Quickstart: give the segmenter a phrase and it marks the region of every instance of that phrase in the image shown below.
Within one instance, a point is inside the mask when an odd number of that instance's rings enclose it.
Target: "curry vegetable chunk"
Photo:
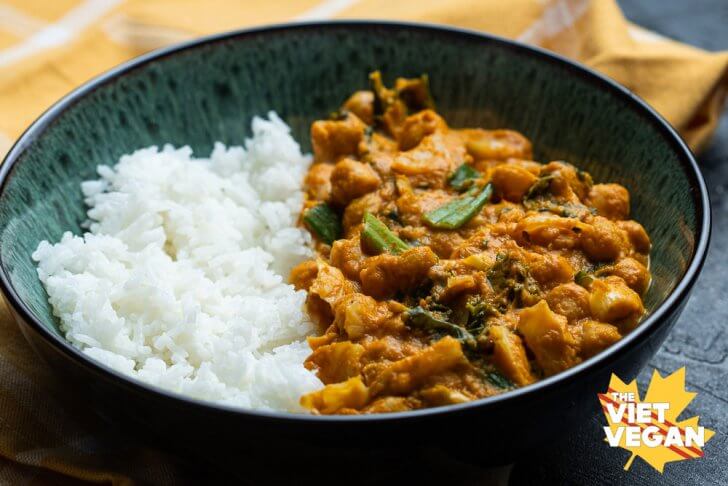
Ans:
[[[392,88],[386,87],[377,71],[370,76],[371,90],[355,92],[332,118],[315,122],[310,129],[315,158],[305,182],[307,194],[302,219],[314,237],[318,257],[293,269],[291,283],[308,291],[307,310],[322,332],[308,341],[313,351],[306,362],[326,386],[301,398],[302,405],[317,414],[350,414],[392,412],[464,402],[506,391],[563,371],[602,351],[638,325],[645,311],[641,295],[649,288],[649,236],[639,223],[629,219],[629,191],[618,183],[594,183],[589,174],[564,161],[534,162],[530,140],[513,130],[452,129],[435,110],[427,77],[396,80]]]

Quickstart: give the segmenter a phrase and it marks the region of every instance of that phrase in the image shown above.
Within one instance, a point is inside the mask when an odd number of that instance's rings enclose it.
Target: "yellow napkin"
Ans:
[[[728,88],[728,52],[710,53],[660,37],[626,21],[614,0],[411,0],[286,0],[265,2],[233,0],[7,0],[0,4],[0,154],[4,154],[26,126],[53,102],[83,82],[117,64],[149,50],[200,35],[264,23],[335,18],[382,18],[437,22],[486,31],[548,48],[580,61],[614,78],[650,103],[675,126],[695,151],[705,146],[718,121]],[[37,361],[15,326],[4,305],[0,304],[0,483],[36,482],[59,483],[64,477],[120,484],[135,482],[169,483],[180,479],[179,467],[173,458],[125,440],[89,414],[81,398],[69,396],[45,366]]]

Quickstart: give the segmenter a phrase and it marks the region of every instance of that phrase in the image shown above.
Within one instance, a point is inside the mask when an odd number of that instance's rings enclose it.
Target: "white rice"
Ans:
[[[296,226],[303,198],[301,183],[312,158],[302,154],[285,123],[272,111],[267,119],[255,118],[252,123],[253,135],[243,146],[227,148],[218,142],[209,158],[193,158],[191,148],[149,147],[121,157],[114,167],[98,166],[99,180],[85,181],[81,186],[88,208],[88,232],[81,237],[66,232],[59,243],[41,242],[33,256],[53,309],[68,340],[92,358],[133,377],[181,394],[248,408],[300,411],[299,396],[324,385],[301,364],[311,351],[304,339],[315,330],[303,309],[305,294],[286,283],[290,268],[312,255],[309,234]]]

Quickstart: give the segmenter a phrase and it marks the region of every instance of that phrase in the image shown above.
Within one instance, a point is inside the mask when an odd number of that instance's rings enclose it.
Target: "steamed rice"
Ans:
[[[252,408],[300,411],[299,396],[323,386],[315,375],[302,366],[310,350],[304,338],[315,331],[303,308],[306,295],[286,283],[290,268],[312,256],[309,234],[296,225],[303,199],[301,182],[312,158],[303,154],[284,123],[272,112],[267,119],[255,118],[252,123],[253,135],[241,148],[216,144],[209,158],[193,158],[191,148],[149,147],[121,157],[114,167],[98,166],[99,179],[81,184],[88,210],[88,232],[81,237],[67,232],[56,245],[43,240],[32,257],[38,262],[38,274],[49,295],[49,301],[67,339],[86,354],[112,368],[156,386],[198,398]]]

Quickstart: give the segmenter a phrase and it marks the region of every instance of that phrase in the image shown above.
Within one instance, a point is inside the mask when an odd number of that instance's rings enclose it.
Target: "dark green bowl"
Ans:
[[[0,176],[0,254],[2,289],[22,329],[39,353],[104,415],[144,425],[171,438],[183,436],[225,444],[242,433],[263,439],[276,435],[275,447],[331,433],[363,438],[402,431],[425,442],[437,442],[445,432],[464,437],[480,424],[503,439],[497,450],[504,459],[548,436],[550,427],[576,424],[597,409],[596,392],[605,390],[611,371],[630,380],[658,348],[683,307],[705,257],[711,228],[708,193],[693,156],[674,130],[648,106],[630,92],[598,74],[548,52],[478,33],[435,26],[371,22],[339,22],[274,26],[219,35],[147,55],[115,69],[74,91],[44,114],[24,134],[5,159]],[[643,223],[653,240],[652,262],[653,284],[646,298],[649,315],[639,328],[606,351],[568,371],[517,391],[466,404],[407,413],[358,417],[319,417],[238,410],[182,397],[131,380],[87,358],[62,338],[30,256],[40,240],[57,241],[67,229],[78,233],[85,214],[79,183],[94,176],[97,164],[113,164],[120,155],[151,144],[191,145],[198,154],[208,154],[214,141],[240,145],[248,134],[250,117],[275,109],[292,127],[296,138],[307,150],[309,123],[338,107],[348,94],[367,85],[367,72],[380,68],[389,78],[429,73],[437,105],[452,126],[508,127],[520,131],[533,141],[537,160],[565,159],[591,172],[596,181],[617,181],[631,190],[633,217]],[[491,446],[481,445],[476,449],[481,455]]]

